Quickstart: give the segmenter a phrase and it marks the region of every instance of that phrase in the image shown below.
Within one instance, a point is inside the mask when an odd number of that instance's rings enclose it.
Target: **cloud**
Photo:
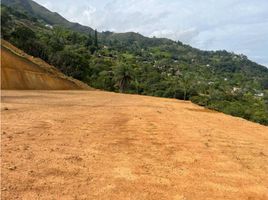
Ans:
[[[69,20],[73,21],[96,28],[101,31],[109,30],[119,32],[133,31],[138,32],[147,36],[166,37],[174,40],[178,40],[198,48],[215,50],[220,49],[224,49],[238,53],[245,53],[252,59],[263,64],[268,63],[268,11],[268,0],[258,0],[254,1],[250,0],[179,0],[181,1],[173,0],[108,0],[63,0],[59,1],[47,0],[35,0],[52,10],[58,12]]]

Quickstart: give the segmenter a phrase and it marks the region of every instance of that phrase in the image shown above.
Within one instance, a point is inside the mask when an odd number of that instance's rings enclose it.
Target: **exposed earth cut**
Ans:
[[[25,53],[9,43],[5,40],[1,40],[1,89],[28,89],[63,90],[70,89],[90,89],[90,87],[83,83],[75,79],[66,76],[60,72],[54,67],[48,64],[39,58],[35,58]]]

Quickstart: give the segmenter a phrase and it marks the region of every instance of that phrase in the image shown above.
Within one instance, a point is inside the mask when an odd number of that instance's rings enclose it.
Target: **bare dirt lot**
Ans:
[[[76,199],[109,199],[120,200],[161,199],[166,200],[239,199],[248,200],[259,199],[268,200],[268,128],[242,119],[207,110],[188,102],[169,99],[117,94],[97,91],[2,91],[1,115],[2,119],[2,153],[2,184],[1,188],[2,198],[7,200],[18,199],[32,200],[41,199],[49,200]]]

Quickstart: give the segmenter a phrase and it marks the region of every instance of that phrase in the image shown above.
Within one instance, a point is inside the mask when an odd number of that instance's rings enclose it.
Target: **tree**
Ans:
[[[86,77],[88,73],[88,61],[83,53],[77,52],[73,49],[66,48],[62,51],[54,53],[52,57],[51,58],[51,63],[56,66],[65,74],[72,77],[83,81]]]
[[[98,74],[97,81],[94,82],[97,83],[93,86],[97,86],[97,88],[105,89],[106,90],[113,91],[114,87],[112,86],[114,85],[113,82],[113,75],[112,71],[104,71],[106,70],[102,71]]]
[[[11,20],[11,18],[8,11],[6,7],[2,7],[2,4],[1,7],[1,32],[4,36],[6,35],[2,33],[5,33],[6,31],[4,30],[8,27]]]
[[[35,57],[38,57],[46,61],[48,61],[47,48],[44,44],[39,41],[34,31],[29,28],[25,26],[22,26],[18,27],[13,31],[11,35],[15,45],[16,45],[24,51],[29,54]]]
[[[119,89],[120,93],[124,93],[128,86],[130,82],[133,78],[133,73],[132,68],[128,65],[124,64],[120,64],[114,68],[114,77],[119,87]]]
[[[93,44],[93,39],[91,33],[89,33],[88,36],[88,38],[86,42],[86,47],[90,48]]]
[[[66,43],[64,37],[65,37],[65,33],[63,29],[60,27],[55,27],[52,32],[53,33],[49,35],[49,38],[48,43],[51,48],[51,50],[53,54],[59,51],[62,51],[63,50]]]
[[[95,30],[94,39],[94,45],[97,49],[98,47],[98,34],[97,30]]]
[[[188,95],[189,95],[190,91],[193,89],[194,79],[194,75],[190,73],[184,73],[179,80],[179,82],[183,89],[183,99],[186,100]]]
[[[72,44],[76,45],[79,41],[79,36],[77,32],[72,32],[68,34],[68,38],[71,42]]]
[[[17,28],[12,32],[12,37],[16,39],[18,42],[22,44],[27,41],[31,39],[35,39],[36,37],[35,32],[29,28],[25,26],[21,26]]]
[[[90,50],[91,54],[95,54],[94,53],[98,48],[98,34],[96,29],[94,33],[94,39],[91,34],[92,33],[89,33],[88,38],[86,42],[85,46]]]

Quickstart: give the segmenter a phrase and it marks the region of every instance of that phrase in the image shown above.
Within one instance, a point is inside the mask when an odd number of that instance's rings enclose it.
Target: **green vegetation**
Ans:
[[[232,115],[242,117],[246,119],[268,125],[268,69],[249,60],[243,55],[238,55],[224,51],[202,51],[172,40],[145,37],[137,33],[119,33],[105,32],[99,33],[89,28],[85,29],[70,27],[66,21],[59,23],[59,15],[37,7],[36,3],[32,6],[33,2],[26,0],[22,2],[29,2],[26,10],[24,5],[16,4],[7,6],[1,5],[1,16],[2,23],[1,36],[29,54],[39,57],[58,68],[65,74],[83,81],[93,87],[110,91],[114,91],[189,100],[200,105]],[[48,16],[56,16],[57,19],[52,18]]]

